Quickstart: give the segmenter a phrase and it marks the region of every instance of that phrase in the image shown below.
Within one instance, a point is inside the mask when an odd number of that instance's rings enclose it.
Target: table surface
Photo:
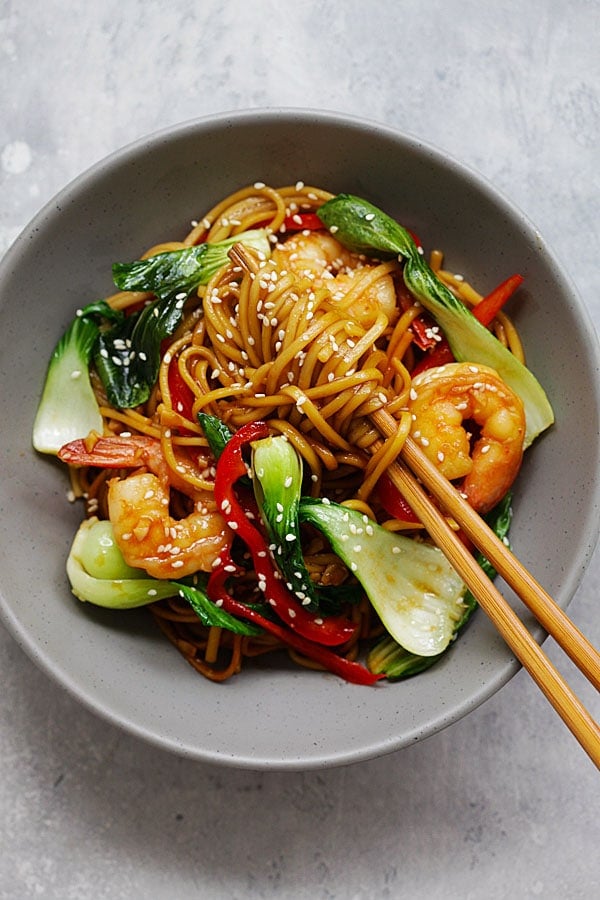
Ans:
[[[301,773],[225,770],[167,754],[98,719],[35,668],[6,631],[0,629],[0,898],[224,898],[471,898],[540,897],[560,900],[600,896],[597,772],[524,671],[474,713],[428,740],[384,758],[342,768]],[[600,324],[598,143],[600,136],[600,5],[592,0],[491,0],[396,0],[263,2],[114,0],[82,5],[76,16],[67,0],[4,0],[0,4],[0,251],[5,251],[37,210],[73,177],[116,148],[165,126],[215,112],[273,106],[319,108],[365,116],[422,137],[484,174],[532,219],[568,270],[594,322]],[[600,643],[597,587],[600,557],[597,550],[570,607],[570,615],[593,642]],[[576,672],[562,668],[592,710],[598,697]],[[548,653],[562,667],[561,654],[548,642]]]

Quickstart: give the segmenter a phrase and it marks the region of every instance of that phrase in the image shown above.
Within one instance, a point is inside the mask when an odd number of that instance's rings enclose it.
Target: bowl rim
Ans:
[[[0,284],[18,262],[31,234],[84,186],[88,186],[111,170],[162,143],[169,143],[202,130],[260,123],[266,126],[287,121],[315,126],[321,124],[370,130],[412,149],[424,152],[439,164],[468,179],[495,204],[506,210],[528,232],[535,235],[541,251],[549,260],[557,277],[571,297],[586,328],[582,335],[587,336],[586,354],[600,369],[600,343],[589,312],[566,268],[526,214],[482,173],[457,159],[439,147],[409,132],[399,130],[374,120],[340,112],[298,107],[267,107],[259,109],[234,110],[189,119],[159,128],[117,148],[79,173],[46,202],[25,226],[0,260]],[[392,738],[375,745],[353,749],[324,758],[312,757],[307,761],[258,758],[252,755],[231,758],[226,755],[184,746],[168,735],[150,731],[148,727],[126,720],[100,701],[89,688],[77,683],[61,664],[57,664],[19,623],[4,592],[0,587],[0,617],[13,637],[35,663],[87,708],[118,727],[159,747],[207,762],[249,768],[307,769],[358,762],[400,749],[416,739],[413,734],[401,742]],[[445,717],[441,715],[416,737],[424,738],[453,723],[488,699],[510,680],[520,667],[513,658],[461,706],[461,711]],[[591,529],[586,541],[579,541],[569,578],[562,585],[568,606],[600,537],[600,520],[588,516]],[[600,385],[595,380],[591,386],[596,407],[600,411]],[[600,484],[595,484],[595,505],[600,507]],[[541,629],[534,629],[537,639],[546,638]]]

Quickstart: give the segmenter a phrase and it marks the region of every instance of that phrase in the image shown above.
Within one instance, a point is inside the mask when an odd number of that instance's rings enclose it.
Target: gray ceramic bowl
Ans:
[[[410,681],[368,688],[349,686],[333,676],[290,668],[250,670],[223,686],[211,684],[195,674],[153,628],[145,611],[112,613],[78,603],[70,593],[63,565],[82,510],[68,504],[66,471],[52,460],[35,455],[31,447],[31,427],[50,351],[77,307],[111,291],[110,266],[115,259],[132,258],[157,241],[185,234],[188,223],[233,189],[260,180],[276,185],[301,181],[365,196],[419,232],[429,245],[441,246],[452,269],[464,273],[485,292],[515,270],[526,276],[526,290],[512,310],[524,338],[529,363],[545,387],[554,406],[558,423],[528,451],[515,496],[512,540],[518,555],[563,607],[569,602],[595,543],[598,528],[599,410],[597,345],[588,318],[564,273],[532,224],[487,183],[435,149],[376,124],[323,113],[284,110],[241,113],[201,120],[163,131],[117,152],[75,180],[39,213],[4,258],[0,273],[2,476],[0,487],[1,610],[5,624],[34,661],[97,714],[158,745],[201,760],[248,767],[306,768],[358,761],[401,748],[456,721],[499,689],[518,667],[482,611],[440,665]]]

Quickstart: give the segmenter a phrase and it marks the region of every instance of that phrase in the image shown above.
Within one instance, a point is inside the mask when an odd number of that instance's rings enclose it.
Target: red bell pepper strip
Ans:
[[[407,523],[419,525],[420,521],[404,497],[385,472],[379,479],[377,483],[377,496],[385,511],[394,518]]]
[[[448,363],[455,362],[455,358],[446,339],[444,337],[441,341],[437,342],[434,348],[427,352],[425,356],[417,363],[411,372],[411,378],[430,368],[447,364]]]
[[[373,674],[363,665],[340,656],[331,650],[308,639],[302,635],[266,618],[259,612],[236,599],[227,591],[225,583],[231,575],[231,569],[236,568],[227,551],[227,556],[210,576],[207,587],[208,597],[231,614],[252,621],[293,649],[351,683],[370,686],[385,676]]]
[[[499,285],[472,308],[472,313],[482,325],[489,326],[497,314],[506,302],[514,293],[522,283],[524,279],[520,274],[514,274]]]
[[[319,616],[308,611],[287,587],[273,564],[268,544],[263,536],[248,518],[234,490],[235,482],[247,473],[242,454],[243,447],[253,441],[267,437],[271,433],[266,423],[259,421],[249,423],[236,432],[225,446],[217,464],[215,480],[215,500],[228,525],[249,548],[259,585],[276,613],[289,628],[311,641],[328,646],[337,646],[346,642],[354,635],[356,626],[345,617],[337,616]]]
[[[424,315],[420,315],[413,320],[410,326],[413,336],[413,341],[421,350],[426,351],[435,348],[437,344],[441,342],[441,333],[439,328],[429,316]]]
[[[282,225],[282,229],[286,232],[290,232],[308,230],[323,230],[325,226],[316,213],[295,213],[285,218]]]
[[[168,385],[171,398],[171,404],[173,409],[188,420],[193,421],[193,405],[195,397],[193,392],[182,376],[179,369],[177,358],[175,356],[169,364],[168,375]]]

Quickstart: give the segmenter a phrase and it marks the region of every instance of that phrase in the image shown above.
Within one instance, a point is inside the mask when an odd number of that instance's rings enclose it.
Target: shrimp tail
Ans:
[[[93,434],[84,439],[78,439],[65,444],[58,452],[59,459],[68,464],[78,466],[92,466],[108,468],[135,468],[146,464],[160,446],[159,442],[153,438],[142,435],[123,437],[117,435],[102,437]]]

